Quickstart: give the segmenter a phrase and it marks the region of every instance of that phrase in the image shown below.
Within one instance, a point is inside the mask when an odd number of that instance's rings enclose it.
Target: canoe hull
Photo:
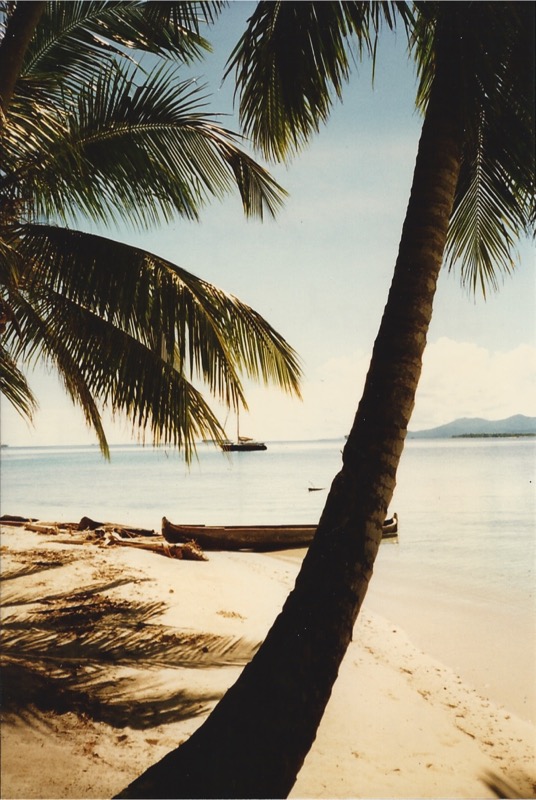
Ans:
[[[169,543],[181,543],[194,540],[204,549],[216,551],[249,550],[261,552],[309,547],[316,531],[316,525],[241,525],[233,526],[177,525],[172,523],[164,517],[162,521],[162,535]],[[397,537],[398,521],[396,515],[383,525],[383,539]]]

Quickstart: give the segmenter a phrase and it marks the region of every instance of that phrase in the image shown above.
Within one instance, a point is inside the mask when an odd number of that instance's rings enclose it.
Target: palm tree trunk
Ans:
[[[28,0],[24,2],[19,0],[7,23],[5,35],[0,45],[0,108],[3,114],[7,113],[13,94],[16,83],[19,77],[26,52],[37,25],[46,7],[46,2],[39,0]],[[0,126],[4,115],[0,113]]]
[[[381,538],[381,528],[395,487],[396,473],[414,403],[436,287],[460,168],[462,135],[459,85],[451,65],[442,72],[438,66],[422,133],[408,208],[393,280],[373,354],[362,399],[344,451],[343,467],[333,482],[315,539],[304,561],[295,586],[258,653],[205,722],[189,740],[139,777],[118,798],[286,797],[313,742],[366,593]]]

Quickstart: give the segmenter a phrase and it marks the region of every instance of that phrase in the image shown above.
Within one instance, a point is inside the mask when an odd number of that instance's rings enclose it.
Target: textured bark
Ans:
[[[22,68],[26,52],[40,18],[46,8],[46,2],[34,0],[27,0],[23,2],[18,2],[7,24],[4,38],[0,45],[0,108],[6,115],[13,95],[14,89]]]
[[[419,147],[412,190],[390,293],[375,346],[363,396],[343,456],[343,467],[334,480],[318,528],[294,587],[260,650],[202,726],[185,743],[147,771],[118,796],[124,798],[286,797],[291,788],[315,737],[368,586],[381,537],[382,525],[395,487],[396,473],[413,407],[433,303],[460,166],[462,135],[459,89],[452,67],[444,72],[438,67]]]

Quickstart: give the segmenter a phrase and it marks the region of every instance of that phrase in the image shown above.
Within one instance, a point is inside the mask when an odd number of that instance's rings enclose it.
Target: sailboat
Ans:
[[[227,440],[221,443],[221,447],[223,451],[244,452],[268,450],[266,444],[254,440],[248,437],[241,436],[239,428],[239,414],[237,409],[237,435],[235,441]]]

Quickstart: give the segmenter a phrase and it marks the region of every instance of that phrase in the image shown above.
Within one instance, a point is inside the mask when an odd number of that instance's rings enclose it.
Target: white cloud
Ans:
[[[495,351],[467,342],[459,342],[443,337],[428,346],[424,356],[423,371],[417,395],[417,401],[411,428],[418,429],[433,427],[459,417],[470,417],[477,416],[492,419],[501,419],[517,413],[534,415],[536,407],[536,347],[524,343],[509,351]]]
[[[507,351],[496,352],[470,343],[441,338],[427,347],[414,413],[410,425],[411,430],[425,429],[449,422],[458,417],[481,417],[499,419],[518,413],[533,415],[536,408],[536,347],[524,344]],[[291,400],[273,391],[264,391],[256,387],[248,391],[251,412],[244,423],[259,437],[269,439],[338,437],[348,432],[357,408],[369,363],[369,355],[358,353],[353,357],[333,358],[322,365],[303,387],[303,404]]]

